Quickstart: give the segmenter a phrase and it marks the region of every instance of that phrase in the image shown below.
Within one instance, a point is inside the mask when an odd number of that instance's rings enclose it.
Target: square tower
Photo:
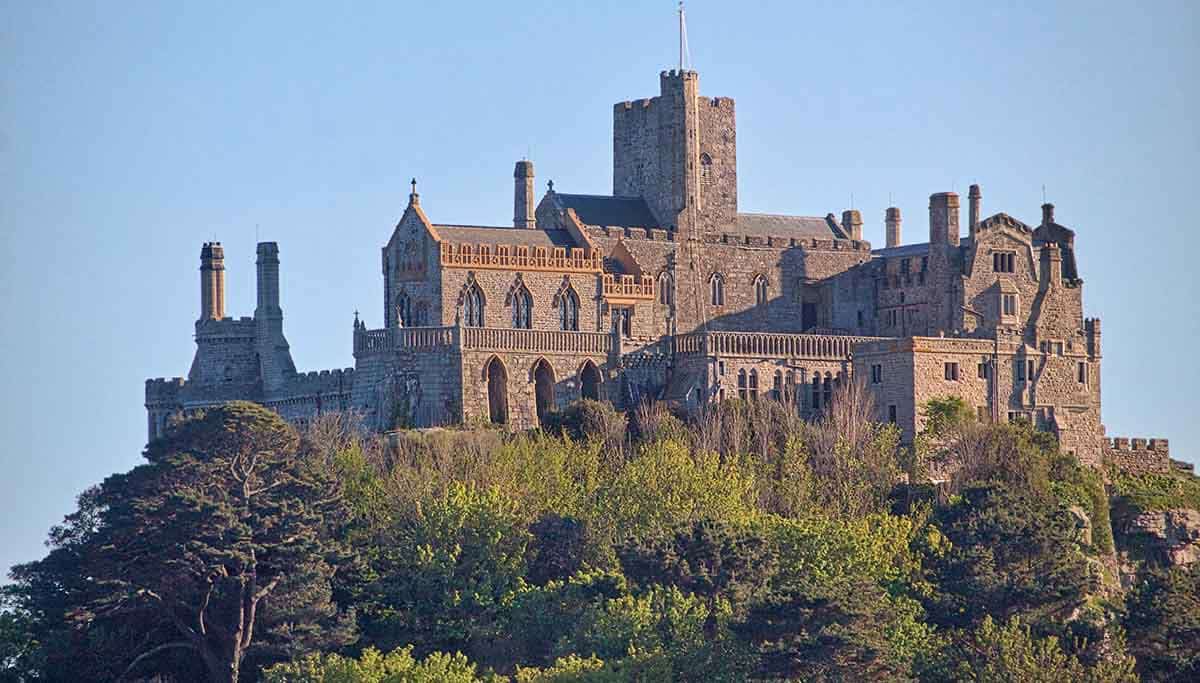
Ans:
[[[705,231],[733,227],[737,211],[736,132],[734,101],[730,98],[703,98],[699,97],[698,74],[694,71],[665,71],[660,74],[660,96],[648,99],[618,103],[614,108],[613,195],[643,197],[661,226],[672,228],[687,236],[697,235]]]

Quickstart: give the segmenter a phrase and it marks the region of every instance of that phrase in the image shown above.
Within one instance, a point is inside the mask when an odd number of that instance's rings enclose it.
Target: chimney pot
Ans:
[[[888,207],[885,213],[886,241],[886,247],[890,248],[900,246],[901,242],[901,227],[902,221],[900,208],[895,207]]]
[[[516,162],[513,175],[514,179],[514,227],[528,229],[536,229],[534,186],[534,172],[533,163],[527,159]]]

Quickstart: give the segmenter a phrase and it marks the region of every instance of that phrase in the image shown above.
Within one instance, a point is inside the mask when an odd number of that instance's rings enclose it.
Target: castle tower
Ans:
[[[225,273],[223,248],[219,242],[212,242],[202,245],[200,270],[201,276],[201,305],[200,320],[220,320],[224,318],[225,304]]]
[[[929,206],[929,243],[928,247],[929,281],[931,290],[942,294],[933,298],[930,308],[929,334],[947,334],[958,328],[962,316],[959,298],[962,294],[961,276],[957,267],[959,240],[959,197],[954,191],[931,194]]]
[[[672,70],[660,73],[660,95],[654,98],[616,104],[614,110],[613,195],[644,198],[660,225],[675,229],[685,238],[707,230],[732,227],[737,210],[735,102],[730,98],[700,98],[697,72]]]
[[[255,311],[256,337],[255,344],[260,367],[260,375],[264,388],[273,389],[282,386],[286,376],[296,373],[290,354],[290,349],[282,330],[283,315],[280,305],[278,245],[273,242],[262,242],[257,245],[257,305]]]

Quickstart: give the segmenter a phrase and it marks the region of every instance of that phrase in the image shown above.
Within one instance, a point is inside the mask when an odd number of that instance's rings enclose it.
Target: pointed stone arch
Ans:
[[[534,386],[535,410],[539,425],[543,423],[546,415],[555,410],[557,406],[555,391],[555,375],[552,365],[544,358],[539,358],[533,365],[530,371],[530,381]]]
[[[582,398],[594,400],[599,400],[602,392],[603,378],[599,369],[594,362],[590,360],[586,360],[581,365],[578,372],[581,394]]]
[[[456,305],[461,322],[464,326],[473,327],[485,327],[485,320],[486,298],[481,287],[477,283],[473,272],[469,271],[464,284],[460,291]]]
[[[508,373],[501,359],[493,354],[484,366],[482,375],[487,387],[489,417],[490,421],[497,424],[506,424],[508,420],[508,392],[507,381]]]

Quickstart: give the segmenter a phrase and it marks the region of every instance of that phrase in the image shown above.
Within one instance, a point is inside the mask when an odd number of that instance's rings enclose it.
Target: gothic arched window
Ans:
[[[766,277],[760,274],[754,279],[754,287],[756,300],[756,304],[760,306],[765,305],[768,299],[768,283]]]
[[[397,321],[397,326],[410,326],[413,324],[412,317],[411,302],[409,297],[405,292],[401,292],[396,299],[396,304],[395,308]]]
[[[712,184],[712,164],[713,164],[711,156],[706,153],[702,153],[700,157],[700,178],[702,185],[706,186]]]
[[[723,306],[725,301],[724,290],[724,279],[722,273],[714,273],[711,277],[710,281],[711,291],[711,304],[714,306]]]
[[[744,400],[747,398],[747,376],[746,371],[743,369],[738,371],[737,380],[738,398]]]
[[[758,375],[757,370],[752,369],[749,374],[749,396],[752,400],[758,398]]]
[[[563,331],[579,331],[579,301],[578,297],[572,288],[568,287],[561,294],[558,301],[560,317],[560,326]]]
[[[659,303],[665,305],[670,305],[672,302],[672,298],[671,277],[669,272],[665,271],[658,277],[659,297]]]
[[[522,283],[514,292],[512,297],[513,325],[514,328],[525,329],[532,329],[532,311],[533,303],[532,296]]]
[[[465,292],[463,306],[463,325],[471,327],[484,327],[484,310],[485,302],[482,293],[477,284],[471,283]]]

